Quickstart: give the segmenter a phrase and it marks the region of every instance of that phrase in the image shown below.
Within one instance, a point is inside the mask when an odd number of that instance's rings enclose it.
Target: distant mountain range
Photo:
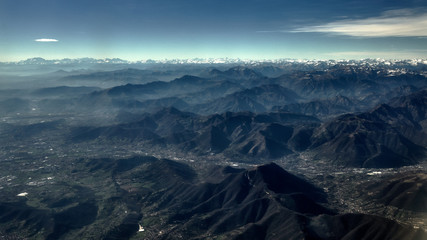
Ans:
[[[233,67],[223,71],[216,69],[212,69],[197,76],[193,75],[187,75],[167,81],[157,79],[170,76],[170,72],[130,69],[67,76],[59,80],[63,84],[86,83],[92,85],[97,83],[101,85],[106,84],[115,86],[91,94],[82,100],[78,105],[93,106],[97,108],[109,108],[113,107],[135,111],[147,111],[151,112],[162,107],[168,107],[161,98],[169,99],[174,98],[181,103],[177,104],[171,102],[171,106],[177,107],[181,110],[204,114],[220,113],[228,111],[246,111],[263,112],[272,110],[296,112],[324,118],[350,112],[365,111],[394,97],[414,92],[426,86],[426,78],[423,74],[408,72],[395,72],[391,76],[387,70],[376,71],[372,68],[357,66],[343,66],[332,68],[327,71],[297,71],[283,74],[278,77],[267,77],[258,72],[246,67]],[[96,104],[88,105],[83,102],[91,101]]]
[[[135,61],[130,61],[117,58],[93,59],[95,58],[80,58],[72,59],[68,58],[62,59],[50,59],[48,60],[40,57],[36,57],[20,61],[12,62],[0,62],[0,64],[36,65],[57,64],[132,64],[136,63],[145,64],[250,64],[255,66],[258,64],[282,64],[301,65],[306,64],[312,66],[328,67],[339,64],[347,65],[376,66],[385,68],[393,66],[405,67],[409,68],[419,66],[427,66],[427,59],[390,60],[388,59],[373,59],[351,60],[317,60],[295,59],[272,59],[260,60],[224,58],[204,58],[182,59],[175,59],[153,60],[152,59]],[[274,71],[271,67],[270,71]]]
[[[220,70],[215,68],[202,72],[199,76],[187,75],[168,81],[150,81],[151,76],[162,73],[130,68],[121,70],[74,75],[59,79],[63,82],[83,81],[116,82],[135,82],[108,88],[80,87],[56,87],[37,89],[26,94],[36,99],[31,100],[19,97],[0,99],[1,112],[8,115],[24,112],[36,113],[89,114],[103,116],[104,126],[88,126],[67,129],[69,140],[77,142],[94,141],[138,141],[160,146],[164,145],[199,154],[222,154],[252,159],[275,159],[292,154],[308,151],[316,158],[349,167],[396,167],[417,164],[426,156],[427,141],[425,107],[426,90],[419,90],[427,87],[427,79],[423,74],[412,72],[394,72],[384,69],[376,71],[371,67],[347,65],[332,67],[328,70],[295,71],[276,77],[267,77],[255,70],[241,66]],[[17,108],[9,107],[12,102]]]

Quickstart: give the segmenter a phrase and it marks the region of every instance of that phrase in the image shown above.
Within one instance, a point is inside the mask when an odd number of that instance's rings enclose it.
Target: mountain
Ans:
[[[174,108],[166,108],[152,114],[136,115],[122,113],[117,117],[129,123],[99,127],[81,127],[70,129],[70,141],[79,142],[98,140],[113,142],[118,141],[136,141],[154,144],[166,144],[182,151],[188,151],[203,155],[223,153],[229,155],[239,155],[252,158],[277,158],[292,153],[298,149],[304,148],[307,144],[300,133],[314,129],[312,125],[305,127],[300,125],[309,123],[316,124],[320,121],[315,118],[303,115],[284,113],[258,114],[248,112],[234,113],[230,112],[206,116],[201,116],[186,112],[182,112]],[[288,147],[289,143],[293,147]]]
[[[390,103],[390,105],[394,107],[407,109],[409,113],[414,120],[418,122],[423,122],[427,119],[426,110],[427,94],[427,90],[425,89],[420,91],[419,91],[412,94],[400,97],[393,99]]]
[[[188,239],[197,238],[258,239],[278,238],[283,239],[298,239],[302,237],[310,239],[340,239],[344,238],[355,239],[367,238],[376,239],[423,239],[425,233],[384,218],[362,214],[338,214],[324,206],[327,202],[325,193],[321,190],[304,180],[289,173],[273,163],[259,166],[247,170],[228,167],[216,167],[208,171],[202,180],[197,180],[197,174],[185,167],[185,165],[165,160],[149,162],[149,167],[142,167],[144,164],[115,175],[120,187],[130,190],[136,195],[142,190],[134,187],[138,182],[151,183],[147,185],[153,193],[140,200],[143,205],[141,222],[144,229],[144,237],[160,239],[175,239],[179,237]],[[132,182],[124,181],[130,173],[139,177]],[[157,177],[163,174],[167,174],[175,180]],[[165,191],[155,191],[161,188]],[[162,229],[160,236],[158,229]]]
[[[283,86],[289,88],[302,96],[305,96],[311,98],[327,98],[335,96],[338,94],[350,97],[351,96],[355,96],[369,92],[379,92],[382,90],[369,74],[363,71],[354,72],[354,69],[349,69],[346,68],[333,71],[323,71],[301,72],[283,75],[273,81],[281,84]]]
[[[261,74],[249,68],[241,66],[237,66],[224,71],[221,71],[217,69],[213,69],[209,71],[206,75],[212,78],[219,78],[240,79],[254,79],[263,78],[265,77]]]
[[[426,122],[426,100],[427,92],[425,90],[393,100],[390,105],[384,104],[378,106],[367,112],[356,114],[346,114],[327,121],[319,126],[319,119],[305,115],[283,112],[258,114],[246,112],[216,114],[203,116],[182,112],[174,108],[165,109],[156,113],[145,115],[142,119],[147,119],[156,124],[149,128],[141,127],[137,124],[127,123],[102,127],[89,127],[69,132],[73,139],[80,139],[79,135],[87,131],[92,140],[103,139],[111,141],[115,139],[134,141],[149,141],[153,144],[165,144],[171,147],[203,155],[223,153],[230,157],[245,157],[262,159],[269,158],[278,158],[282,156],[307,150],[315,155],[317,159],[325,160],[340,166],[351,167],[367,167],[371,168],[398,167],[417,164],[423,160],[427,152],[427,135],[425,130]],[[348,98],[337,97],[335,103],[349,106]]]
[[[397,167],[407,165],[411,165],[422,161],[426,154],[426,143],[425,139],[426,133],[423,127],[426,117],[426,100],[427,92],[424,90],[413,94],[393,100],[390,104],[397,106],[394,107],[384,104],[378,106],[369,112],[356,115],[352,114],[344,115],[324,124],[315,131],[312,137],[313,144],[311,147],[317,153],[320,158],[327,158],[336,163],[347,166],[360,167]]]
[[[122,63],[129,63],[127,64],[137,63],[150,65],[151,64],[175,64],[179,65],[186,64],[190,65],[191,64],[240,64],[252,66],[274,66],[283,69],[299,67],[307,67],[323,69],[338,66],[357,66],[377,68],[411,70],[419,68],[423,69],[427,64],[427,60],[423,59],[392,60],[386,59],[373,59],[351,60],[315,60],[293,59],[258,60],[248,60],[225,58],[212,58],[206,59],[202,58],[184,59],[154,60],[150,59],[132,62],[117,58],[108,58],[102,59],[84,58],[68,59],[70,58],[49,60],[39,57],[36,57],[16,62],[0,62],[0,64],[7,64],[12,65],[17,64],[22,65],[35,63],[44,64],[58,64],[81,63],[109,63],[113,64]]]
[[[258,86],[263,84],[267,78],[260,73],[255,71],[251,68],[246,67],[242,66],[237,66],[228,69],[224,71],[221,71],[217,69],[212,69],[200,75],[210,79],[220,81],[228,81],[239,84],[247,88]]]
[[[330,98],[339,94],[348,97],[362,99],[368,95],[374,93],[383,97],[386,101],[390,99],[386,94],[398,87],[411,85],[420,88],[426,87],[425,77],[421,74],[402,71],[404,70],[395,70],[395,74],[390,74],[390,72],[384,69],[378,69],[369,67],[357,66],[348,66],[336,65],[325,70],[311,71],[297,71],[285,74],[279,77],[267,80],[272,83],[279,84],[292,90],[300,95],[310,99],[318,98]]]
[[[397,167],[415,164],[419,162],[425,155],[425,148],[412,142],[387,123],[370,119],[359,115],[345,115],[323,125],[314,131],[311,149],[312,147],[321,159],[325,158],[337,164],[352,167]]]
[[[169,97],[165,98],[155,99],[142,101],[125,99],[113,99],[111,103],[112,107],[116,107],[122,110],[126,110],[130,111],[135,110],[135,111],[154,112],[158,111],[163,108],[174,107],[172,108],[185,109],[189,107],[189,106],[186,102],[181,99],[177,97]]]
[[[122,64],[129,63],[128,61],[117,58],[109,59],[111,58],[102,59],[84,58],[72,59],[64,58],[66,59],[61,59],[47,60],[43,58],[39,57],[34,57],[36,58],[31,58],[21,61],[17,62],[17,64],[22,65],[42,65],[53,64],[57,65],[68,64],[85,63],[86,64],[103,63],[118,64]]]
[[[196,105],[194,108],[197,113],[206,115],[207,114],[219,113],[228,112],[240,112],[244,111],[259,112],[264,112],[267,110],[264,106],[248,96],[231,94],[225,97],[220,98],[201,105]]]
[[[206,103],[230,94],[240,91],[244,89],[240,84],[231,82],[226,80],[227,81],[220,81],[216,84],[201,91],[182,95],[178,96],[181,98],[186,102],[192,105],[196,105]],[[191,109],[186,109],[189,110]]]
[[[366,189],[371,193],[368,199],[378,204],[397,208],[401,210],[411,211],[421,213],[427,213],[427,174],[422,172],[409,172],[411,173],[398,174],[388,177],[380,182],[371,183]]]
[[[420,88],[410,85],[401,85],[386,92],[381,94],[375,92],[367,94],[358,98],[361,105],[362,106],[364,106],[365,111],[370,108],[372,108],[382,103],[386,103],[392,100],[392,99],[411,94],[421,90]]]
[[[210,114],[230,111],[237,112],[242,111],[265,112],[276,106],[276,110],[281,107],[286,111],[318,116],[324,119],[344,113],[366,110],[381,102],[386,101],[401,94],[411,92],[425,84],[425,77],[419,74],[395,71],[393,75],[383,69],[379,71],[369,67],[347,66],[338,65],[324,70],[288,71],[284,75],[274,78],[268,78],[247,67],[233,67],[224,71],[212,69],[198,77],[191,75],[185,75],[168,82],[164,81],[147,80],[152,75],[158,76],[171,74],[170,71],[139,70],[130,68],[120,70],[77,75],[66,77],[87,84],[94,80],[107,89],[96,91],[83,98],[80,102],[86,108],[91,107],[105,112],[109,108],[115,111],[119,108],[123,108],[134,111],[152,111],[157,108],[173,106],[186,111],[190,111],[201,114]],[[146,100],[159,100],[158,104],[150,101],[144,108]],[[171,101],[170,98],[178,98],[182,100]]]
[[[364,108],[361,102],[356,99],[351,99],[347,97],[340,95],[329,99],[319,100],[307,102],[287,104],[287,105],[273,107],[272,110],[276,111],[287,112],[291,112],[315,116],[321,118],[330,118],[330,117],[346,113],[357,112]]]
[[[279,104],[293,103],[299,100],[300,98],[296,93],[286,88],[276,85],[264,85],[248,89],[247,89],[233,93],[221,98],[213,100],[207,103],[194,106],[191,109],[196,112],[202,114],[207,114],[227,112],[227,111],[232,112],[248,111],[255,112],[264,112],[268,110],[273,106]]]
[[[427,239],[426,209],[427,103],[426,78],[427,60],[396,61],[381,60],[345,61],[276,60],[268,62],[216,59],[147,61],[130,63],[117,60],[74,59],[54,60],[34,59],[24,63],[0,63],[0,239],[336,239]],[[62,77],[71,75],[83,77],[65,82]]]
[[[182,77],[169,82],[158,81],[152,82],[145,84],[129,84],[114,87],[98,92],[93,93],[90,97],[98,97],[105,96],[118,98],[119,97],[132,97],[138,100],[142,99],[146,100],[149,99],[158,98],[171,97],[183,94],[191,93],[204,90],[206,88],[215,86],[217,82],[208,80],[190,75],[186,75]]]
[[[200,237],[207,237],[209,233],[217,237],[226,237],[230,239],[242,237],[256,229],[262,230],[255,233],[258,239],[268,238],[275,235],[280,238],[296,235],[303,236],[304,234],[298,227],[301,223],[298,219],[296,213],[305,214],[320,214],[331,213],[331,211],[321,206],[321,202],[325,202],[324,194],[320,190],[301,179],[288,173],[275,164],[268,164],[249,170],[240,170],[227,167],[217,170],[217,174],[211,175],[212,180],[176,191],[172,191],[161,199],[159,205],[168,211],[174,213],[167,219],[166,223],[175,227],[173,231],[165,232],[161,239],[173,238],[176,233],[183,234],[183,238]]]
[[[181,162],[147,156],[135,156],[128,158],[82,158],[63,168],[58,168],[58,172],[51,177],[48,184],[32,179],[39,185],[33,187],[29,186],[19,186],[17,190],[7,187],[1,193],[0,210],[1,235],[6,238],[65,239],[147,239],[198,239],[207,238],[218,239],[222,238],[233,239],[366,239],[423,239],[427,236],[425,232],[382,217],[358,213],[342,214],[328,208],[327,194],[309,182],[286,171],[276,164],[272,163],[244,169],[239,169],[226,166],[212,166],[197,170]],[[9,190],[19,194],[9,195]]]

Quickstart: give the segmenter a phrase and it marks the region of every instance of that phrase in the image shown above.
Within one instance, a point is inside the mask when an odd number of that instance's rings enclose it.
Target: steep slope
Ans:
[[[145,199],[157,203],[143,209],[143,216],[141,220],[145,229],[144,237],[156,239],[201,239],[206,238],[219,239],[223,238],[232,239],[362,239],[423,239],[426,235],[423,231],[415,229],[381,217],[362,214],[337,214],[323,206],[326,202],[326,195],[321,190],[301,179],[287,172],[275,164],[267,164],[246,170],[227,167],[217,167],[211,170],[200,182],[196,181],[190,184],[184,184],[177,188],[172,188]]]
[[[385,206],[392,206],[402,210],[425,213],[427,213],[427,173],[415,173],[404,174],[398,174],[387,178],[379,182],[373,183],[367,187],[367,190],[371,192],[369,199]]]
[[[307,144],[305,139],[301,138],[304,129],[310,132],[319,121],[315,118],[303,115],[286,113],[257,114],[249,112],[233,113],[229,112],[219,115],[201,116],[186,112],[182,112],[174,108],[165,108],[155,113],[138,116],[121,113],[119,117],[125,120],[130,118],[133,122],[101,127],[80,127],[72,129],[69,135],[70,142],[101,141],[113,142],[118,141],[137,141],[149,144],[161,145],[165,144],[169,146],[203,155],[210,154],[224,153],[228,155],[239,155],[261,159],[268,158],[277,158],[305,148]],[[304,123],[309,125],[304,127]]]
[[[424,157],[426,152],[424,148],[412,142],[391,126],[385,122],[371,119],[363,115],[345,115],[323,125],[315,131],[312,137],[313,144],[311,147],[317,153],[320,158],[328,160],[340,165],[355,167],[398,167],[408,165],[416,164]]]
[[[357,115],[344,115],[324,124],[314,132],[312,138],[313,142],[312,149],[322,158],[328,158],[341,165],[359,167],[396,167],[418,163],[425,157],[427,144],[425,138],[427,136],[423,126],[426,120],[426,100],[427,92],[424,90],[395,100],[391,103],[394,107],[384,104],[378,106],[369,112],[364,113]]]
[[[213,166],[200,168],[196,171],[185,163],[145,156],[115,159],[109,158],[79,159],[70,164],[66,163],[46,182],[33,186],[25,184],[4,187],[0,193],[0,233],[3,238],[60,239],[217,239],[384,239],[425,239],[426,232],[381,217],[362,214],[340,214],[328,208],[327,196],[325,192],[305,180],[290,173],[273,163],[262,165],[248,169],[237,169],[229,167]],[[35,179],[30,181],[37,181],[40,176],[32,175]],[[145,231],[138,231],[140,225]]]
[[[319,189],[288,173],[275,164],[269,164],[245,171],[228,168],[218,169],[215,178],[204,183],[198,184],[190,188],[186,188],[176,192],[172,191],[162,198],[160,204],[161,208],[166,208],[168,212],[176,212],[168,218],[167,223],[175,226],[172,231],[163,233],[162,239],[175,239],[174,235],[178,232],[185,238],[198,237],[206,237],[210,234],[218,237],[223,236],[228,238],[237,237],[252,228],[254,224],[264,228],[268,228],[268,231],[262,231],[258,233],[259,239],[272,237],[275,232],[290,236],[301,236],[305,234],[298,229],[301,221],[296,213],[311,214],[332,213],[317,202],[325,202],[325,195]],[[278,224],[269,226],[270,222],[275,222]],[[283,229],[284,224],[289,224]]]

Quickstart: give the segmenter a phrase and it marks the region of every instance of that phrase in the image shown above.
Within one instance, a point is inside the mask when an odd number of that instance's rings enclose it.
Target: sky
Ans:
[[[427,58],[427,1],[422,0],[255,0],[0,0],[0,61],[17,61],[35,57],[50,59],[75,58],[89,57],[96,58],[119,58],[127,60],[208,58],[275,59],[285,58],[300,59],[350,59],[373,58],[398,59]]]

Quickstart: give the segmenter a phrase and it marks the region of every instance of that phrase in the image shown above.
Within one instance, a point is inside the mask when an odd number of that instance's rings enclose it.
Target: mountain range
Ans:
[[[426,239],[426,212],[427,98],[427,69],[425,60],[391,61],[387,60],[333,61],[314,61],[280,60],[268,62],[225,59],[207,59],[130,62],[118,59],[82,59],[48,60],[36,58],[18,63],[0,63],[0,239],[420,239]]]
[[[27,190],[27,198],[14,197],[14,202],[0,202],[0,222],[9,224],[1,229],[18,237],[53,239],[88,238],[107,239],[200,239],[204,238],[219,239],[301,239],[422,239],[426,237],[425,232],[382,217],[366,214],[341,214],[328,207],[327,194],[319,188],[272,163],[246,169],[214,166],[204,171],[205,175],[201,175],[186,164],[165,159],[158,159],[151,157],[135,157],[124,159],[80,159],[71,168],[69,184],[62,181]],[[97,187],[83,186],[84,182],[94,182]],[[36,195],[38,191],[45,193],[42,197]],[[80,176],[78,181],[72,176]],[[57,174],[56,178],[65,178]],[[20,222],[19,231],[15,231]],[[138,231],[140,225],[143,231]]]

